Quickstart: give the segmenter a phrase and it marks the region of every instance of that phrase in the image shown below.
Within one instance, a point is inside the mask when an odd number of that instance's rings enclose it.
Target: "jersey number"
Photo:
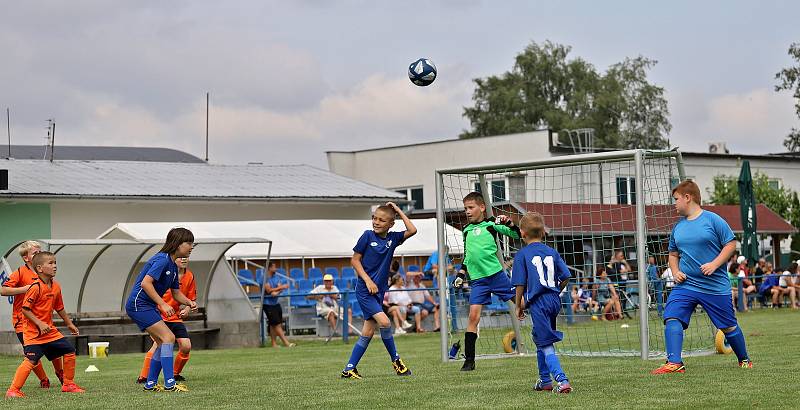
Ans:
[[[546,287],[552,288],[556,288],[555,279],[555,272],[553,260],[553,256],[546,256],[543,261],[540,256],[534,256],[531,262],[536,268],[539,273],[539,280],[542,285]]]

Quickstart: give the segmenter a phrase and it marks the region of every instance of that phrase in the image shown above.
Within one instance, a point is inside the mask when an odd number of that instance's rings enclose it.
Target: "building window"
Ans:
[[[618,204],[636,204],[636,192],[635,177],[616,177],[617,197]]]
[[[506,187],[506,179],[499,179],[497,180],[490,180],[489,182],[491,186],[491,202],[506,201],[508,198]],[[474,185],[475,191],[483,194],[480,183],[475,181]]]
[[[778,179],[769,179],[768,181],[768,185],[771,189],[775,189],[776,190],[780,189],[780,180]]]
[[[411,209],[425,209],[424,204],[423,187],[410,187],[408,188],[399,188],[393,189],[397,192],[406,196],[406,199],[414,202],[411,204],[405,205],[402,207],[405,212]]]

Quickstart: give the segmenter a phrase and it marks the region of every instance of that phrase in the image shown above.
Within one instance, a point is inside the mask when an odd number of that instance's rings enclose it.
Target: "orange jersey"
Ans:
[[[12,273],[2,286],[16,288],[27,286],[38,280],[38,275],[30,269],[27,265],[23,265],[16,271]],[[12,317],[15,333],[22,333],[25,319],[22,313],[23,302],[25,298],[25,294],[14,295],[12,313]]]
[[[52,315],[54,310],[58,311],[64,309],[63,299],[60,285],[54,280],[48,285],[37,279],[24,296],[23,309],[29,309],[36,318],[48,325],[52,329],[47,333],[41,334],[37,325],[25,317],[23,330],[24,344],[27,345],[45,344],[63,338],[63,336],[53,324]]]
[[[196,283],[192,272],[187,268],[179,282],[179,290],[190,300],[196,300]],[[172,316],[168,317],[161,312],[162,318],[165,322],[182,322],[179,311],[180,307],[180,303],[173,298],[170,289],[162,296],[163,301],[171,306],[172,306],[175,312]]]

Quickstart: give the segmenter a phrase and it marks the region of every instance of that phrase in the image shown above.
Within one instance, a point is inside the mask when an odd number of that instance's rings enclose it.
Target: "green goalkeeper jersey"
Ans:
[[[470,280],[478,279],[490,276],[504,269],[497,257],[497,245],[496,238],[498,234],[506,235],[514,239],[520,239],[520,232],[518,227],[514,226],[508,226],[501,224],[496,224],[493,218],[488,218],[476,224],[470,223],[463,229],[464,249],[464,270],[468,272]]]

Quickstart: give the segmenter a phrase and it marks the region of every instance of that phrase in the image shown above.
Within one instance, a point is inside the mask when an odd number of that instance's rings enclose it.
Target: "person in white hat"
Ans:
[[[326,273],[323,277],[323,284],[318,285],[310,292],[309,299],[316,300],[316,315],[327,320],[333,333],[335,331],[338,319],[343,313],[338,304],[340,296],[338,287],[334,286],[334,276]],[[352,322],[352,311],[348,311],[350,324]]]

